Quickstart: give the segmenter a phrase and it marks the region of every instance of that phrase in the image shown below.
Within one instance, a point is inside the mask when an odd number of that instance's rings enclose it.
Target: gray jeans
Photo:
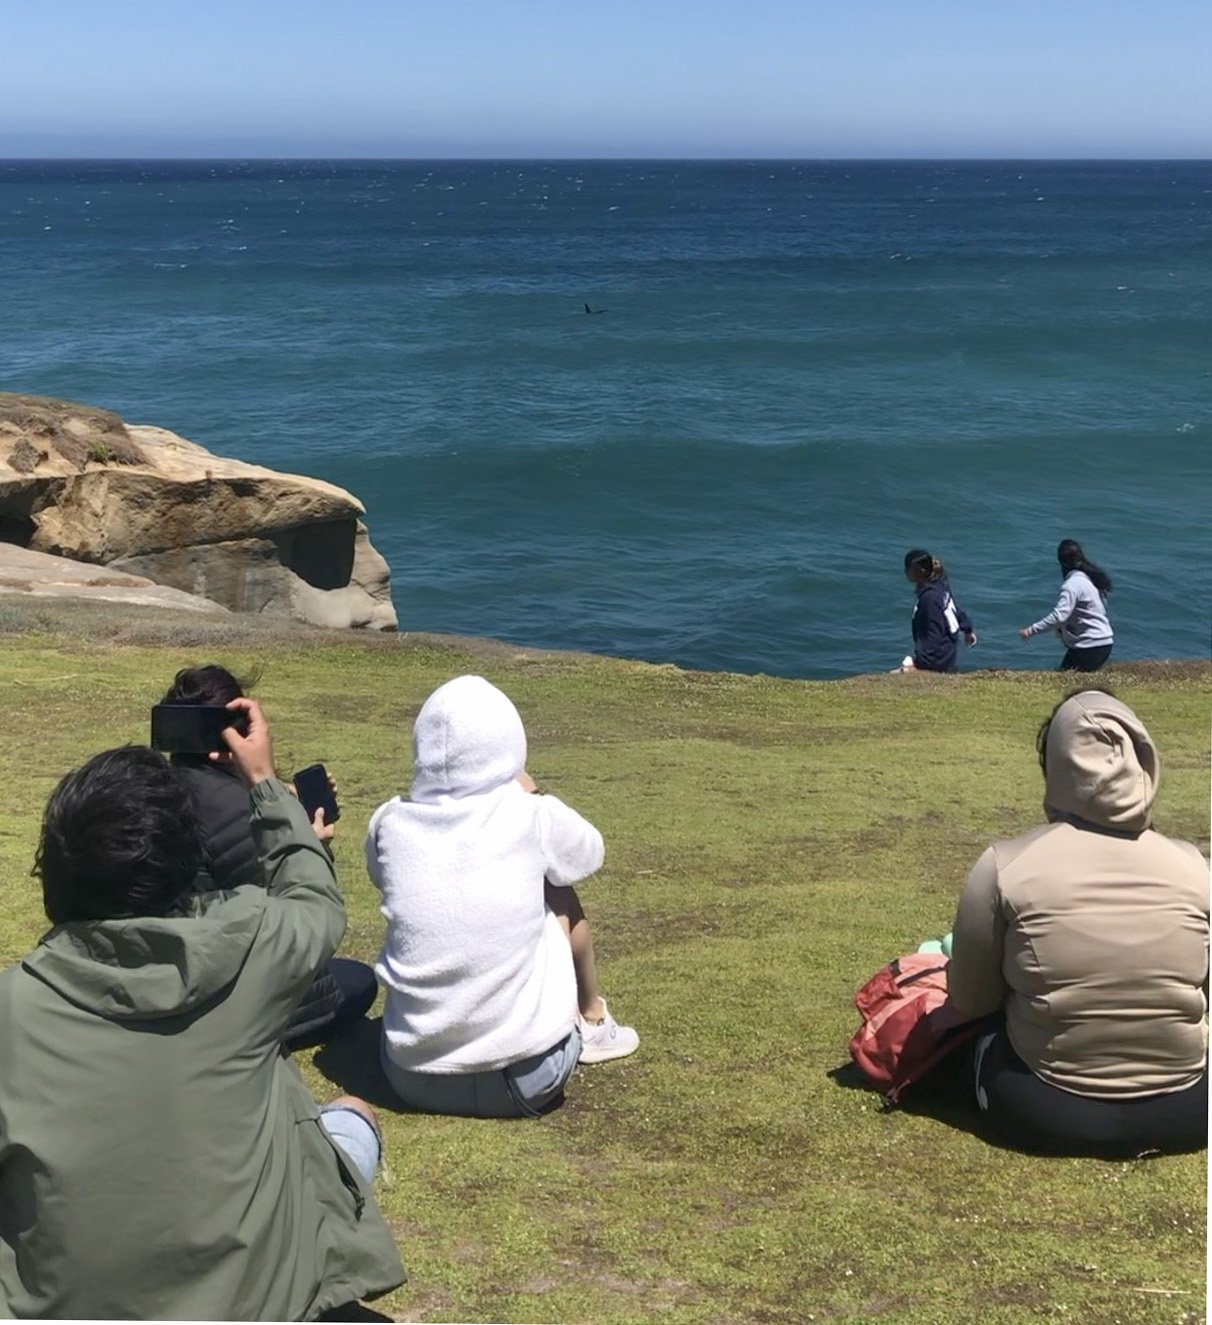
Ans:
[[[362,1114],[346,1106],[326,1106],[320,1110],[320,1124],[340,1146],[356,1167],[368,1181],[373,1181],[382,1152],[381,1139],[377,1130]]]
[[[385,1042],[381,1043],[381,1063],[389,1084],[405,1104],[418,1111],[446,1115],[493,1118],[536,1117],[560,1096],[579,1059],[581,1044],[580,1031],[574,1028],[567,1038],[545,1052],[491,1071],[457,1074],[424,1073],[402,1070],[388,1059]]]

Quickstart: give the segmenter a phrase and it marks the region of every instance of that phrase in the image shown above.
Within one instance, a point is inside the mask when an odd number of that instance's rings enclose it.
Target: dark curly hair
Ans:
[[[180,910],[204,857],[192,800],[168,761],[148,747],[131,745],[100,753],[62,779],[46,805],[33,874],[41,879],[45,912],[52,924],[102,919],[168,915]]]
[[[160,703],[223,706],[232,700],[242,697],[255,687],[259,679],[259,673],[241,679],[220,665],[213,663],[181,669]]]

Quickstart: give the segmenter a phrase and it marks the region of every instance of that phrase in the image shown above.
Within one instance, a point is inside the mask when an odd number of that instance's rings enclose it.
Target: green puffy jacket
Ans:
[[[308,1320],[343,1302],[380,1295],[404,1281],[403,1265],[368,1186],[318,1122],[318,1110],[296,1068],[278,1048],[293,1007],[344,935],[345,915],[332,867],[296,800],[274,779],[251,791],[253,829],[269,888],[249,886],[200,898],[191,916],[67,923],[51,930],[28,958],[0,974],[0,1314],[13,1317]]]

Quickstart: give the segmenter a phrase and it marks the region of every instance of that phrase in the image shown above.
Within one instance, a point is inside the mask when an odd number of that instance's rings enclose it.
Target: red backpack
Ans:
[[[856,1063],[892,1106],[898,1103],[902,1094],[952,1051],[978,1033],[982,1019],[966,1020],[947,999],[947,956],[915,953],[890,962],[857,991],[854,1002],[864,1021],[850,1041],[849,1050]]]

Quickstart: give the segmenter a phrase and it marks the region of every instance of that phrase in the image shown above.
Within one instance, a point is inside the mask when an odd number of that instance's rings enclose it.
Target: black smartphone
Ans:
[[[161,704],[153,707],[151,713],[151,747],[168,754],[205,754],[216,751],[223,752],[229,750],[221,734],[226,727],[234,727],[244,735],[247,731],[247,716],[242,710],[230,710],[223,706],[183,704]]]
[[[340,817],[340,808],[329,784],[327,769],[323,764],[317,763],[295,773],[293,781],[298,798],[310,818],[314,818],[317,809],[323,809],[326,823],[335,823]]]

